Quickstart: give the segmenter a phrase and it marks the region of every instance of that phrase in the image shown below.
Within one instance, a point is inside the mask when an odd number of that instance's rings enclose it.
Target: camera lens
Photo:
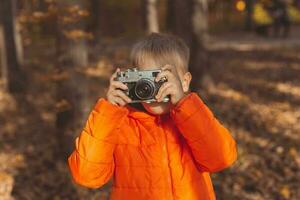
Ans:
[[[155,89],[155,85],[154,84],[151,80],[147,79],[140,79],[136,84],[135,89],[135,93],[138,98],[143,99],[149,99],[153,97]]]

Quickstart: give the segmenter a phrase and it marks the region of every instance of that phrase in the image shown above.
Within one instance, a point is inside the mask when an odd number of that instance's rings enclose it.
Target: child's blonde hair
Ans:
[[[153,59],[157,65],[161,66],[161,67],[167,64],[173,65],[177,68],[181,67],[186,73],[188,70],[188,66],[190,54],[190,51],[188,47],[182,39],[176,36],[168,34],[156,33],[152,33],[143,39],[138,42],[133,46],[130,57],[132,64],[136,67],[142,64],[148,59]]]

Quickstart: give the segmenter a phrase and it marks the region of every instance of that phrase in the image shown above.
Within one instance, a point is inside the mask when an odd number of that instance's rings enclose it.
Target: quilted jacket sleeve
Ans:
[[[126,108],[114,105],[102,98],[97,101],[97,102],[90,114],[82,131],[75,141],[75,149],[69,157],[68,162],[71,173],[75,182],[81,185],[92,188],[97,188],[102,186],[110,179],[113,174],[115,166],[113,156],[116,140],[116,136],[124,118],[128,112]]]
[[[171,109],[170,114],[176,125],[186,140],[199,167],[201,171],[215,172],[230,166],[237,158],[237,154],[236,143],[227,129],[215,118],[213,114],[196,93],[191,93],[182,99]]]

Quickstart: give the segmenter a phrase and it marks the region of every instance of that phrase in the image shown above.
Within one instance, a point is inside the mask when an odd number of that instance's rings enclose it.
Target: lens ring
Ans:
[[[153,98],[155,90],[155,86],[153,82],[154,81],[152,81],[148,79],[141,79],[136,83],[135,88],[135,93],[137,97],[143,100]]]

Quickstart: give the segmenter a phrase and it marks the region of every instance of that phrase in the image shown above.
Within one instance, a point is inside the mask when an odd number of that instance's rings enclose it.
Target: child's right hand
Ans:
[[[117,73],[121,70],[118,68],[117,69],[111,77],[110,79],[110,83],[108,91],[106,97],[109,102],[115,105],[123,106],[131,102],[131,99],[121,90],[127,90],[128,88],[125,84],[119,81],[113,80],[117,77]]]

